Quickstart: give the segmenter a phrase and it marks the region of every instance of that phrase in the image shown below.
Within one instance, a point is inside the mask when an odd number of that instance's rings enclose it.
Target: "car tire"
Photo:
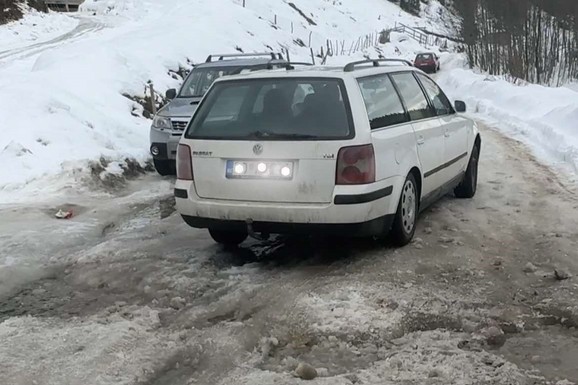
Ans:
[[[214,241],[220,244],[227,246],[236,246],[240,244],[246,240],[249,234],[242,232],[228,231],[209,229],[210,235]]]
[[[466,172],[462,181],[454,190],[454,193],[457,198],[473,198],[476,194],[478,178],[478,167],[480,150],[478,146],[474,146]]]
[[[175,174],[174,165],[173,167],[174,161],[169,160],[165,160],[153,159],[153,161],[156,171],[162,176],[173,175]]]
[[[393,243],[398,246],[404,246],[411,242],[415,232],[419,210],[419,195],[416,181],[413,174],[409,174],[403,185],[397,210],[395,215],[390,234],[390,237]]]

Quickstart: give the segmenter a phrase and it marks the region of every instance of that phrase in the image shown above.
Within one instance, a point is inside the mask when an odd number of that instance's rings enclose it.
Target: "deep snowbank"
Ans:
[[[516,86],[500,78],[478,74],[462,68],[458,68],[443,72],[437,77],[440,84],[452,98],[467,101],[470,114],[492,124],[506,134],[522,141],[531,147],[537,156],[543,160],[573,174],[578,173],[578,93],[568,88],[552,88],[535,85]]]
[[[109,169],[116,172],[124,158],[133,158],[142,163],[148,158],[148,131],[150,122],[142,118],[131,116],[131,111],[140,107],[120,94],[144,95],[144,85],[151,79],[159,91],[178,85],[179,81],[168,76],[168,68],[176,69],[188,59],[194,62],[203,61],[209,53],[234,52],[237,47],[247,53],[288,47],[293,60],[309,60],[309,47],[301,47],[294,42],[299,39],[317,49],[328,39],[345,40],[347,47],[361,36],[394,25],[395,21],[413,25],[425,25],[425,21],[402,12],[396,5],[384,0],[365,0],[361,6],[358,0],[331,2],[324,0],[294,0],[299,12],[281,0],[247,0],[247,8],[242,7],[239,0],[88,0],[82,7],[80,28],[84,33],[64,40],[42,53],[21,56],[0,65],[0,163],[0,201],[15,191],[26,196],[58,183],[76,188],[73,181],[89,167],[89,161],[103,157],[113,162]],[[392,46],[386,49],[386,54],[411,57],[420,47],[407,41],[396,52]],[[48,18],[59,20],[64,16],[52,14]],[[340,57],[336,63],[355,59]],[[0,52],[5,49],[0,40]],[[436,29],[431,22],[427,28]]]

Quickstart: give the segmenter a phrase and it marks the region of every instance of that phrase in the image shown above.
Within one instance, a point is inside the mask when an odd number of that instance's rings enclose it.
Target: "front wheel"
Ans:
[[[394,243],[399,246],[406,246],[412,239],[415,232],[419,207],[419,199],[417,185],[413,174],[409,174],[403,186],[400,199],[391,230],[391,238]]]
[[[209,232],[213,240],[218,243],[228,246],[236,246],[240,244],[246,240],[248,236],[248,234],[244,232],[226,231],[221,230],[209,229]]]
[[[475,195],[477,190],[478,174],[478,166],[480,150],[477,144],[473,149],[467,169],[463,179],[461,183],[455,188],[454,193],[457,198],[473,198]]]

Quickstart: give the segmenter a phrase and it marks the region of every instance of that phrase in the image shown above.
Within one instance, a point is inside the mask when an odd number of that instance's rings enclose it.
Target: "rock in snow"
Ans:
[[[503,346],[506,341],[506,337],[502,330],[498,327],[494,326],[490,326],[490,327],[483,329],[481,332],[489,346],[498,347]]]
[[[170,300],[170,306],[175,309],[178,310],[179,310],[185,307],[186,303],[186,300],[181,297],[175,297]]]
[[[523,271],[523,272],[528,273],[533,273],[537,271],[538,270],[536,266],[530,262],[529,262],[524,266]]]
[[[566,280],[572,277],[572,274],[568,272],[569,271],[562,269],[558,268],[554,271],[555,274],[555,278],[558,280]]]
[[[306,363],[299,363],[295,371],[295,374],[300,378],[304,380],[311,380],[315,379],[318,375],[317,371],[315,368],[310,365]]]

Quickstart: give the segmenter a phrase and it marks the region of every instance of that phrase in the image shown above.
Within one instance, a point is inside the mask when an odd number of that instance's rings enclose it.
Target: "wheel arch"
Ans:
[[[474,141],[474,147],[476,147],[477,146],[480,151],[481,149],[482,141],[480,133],[477,133],[476,137]]]
[[[414,177],[416,181],[418,192],[418,196],[420,201],[421,201],[422,195],[422,182],[423,184],[422,176],[421,172],[418,167],[414,166],[415,167],[411,168],[407,175],[413,174]]]

